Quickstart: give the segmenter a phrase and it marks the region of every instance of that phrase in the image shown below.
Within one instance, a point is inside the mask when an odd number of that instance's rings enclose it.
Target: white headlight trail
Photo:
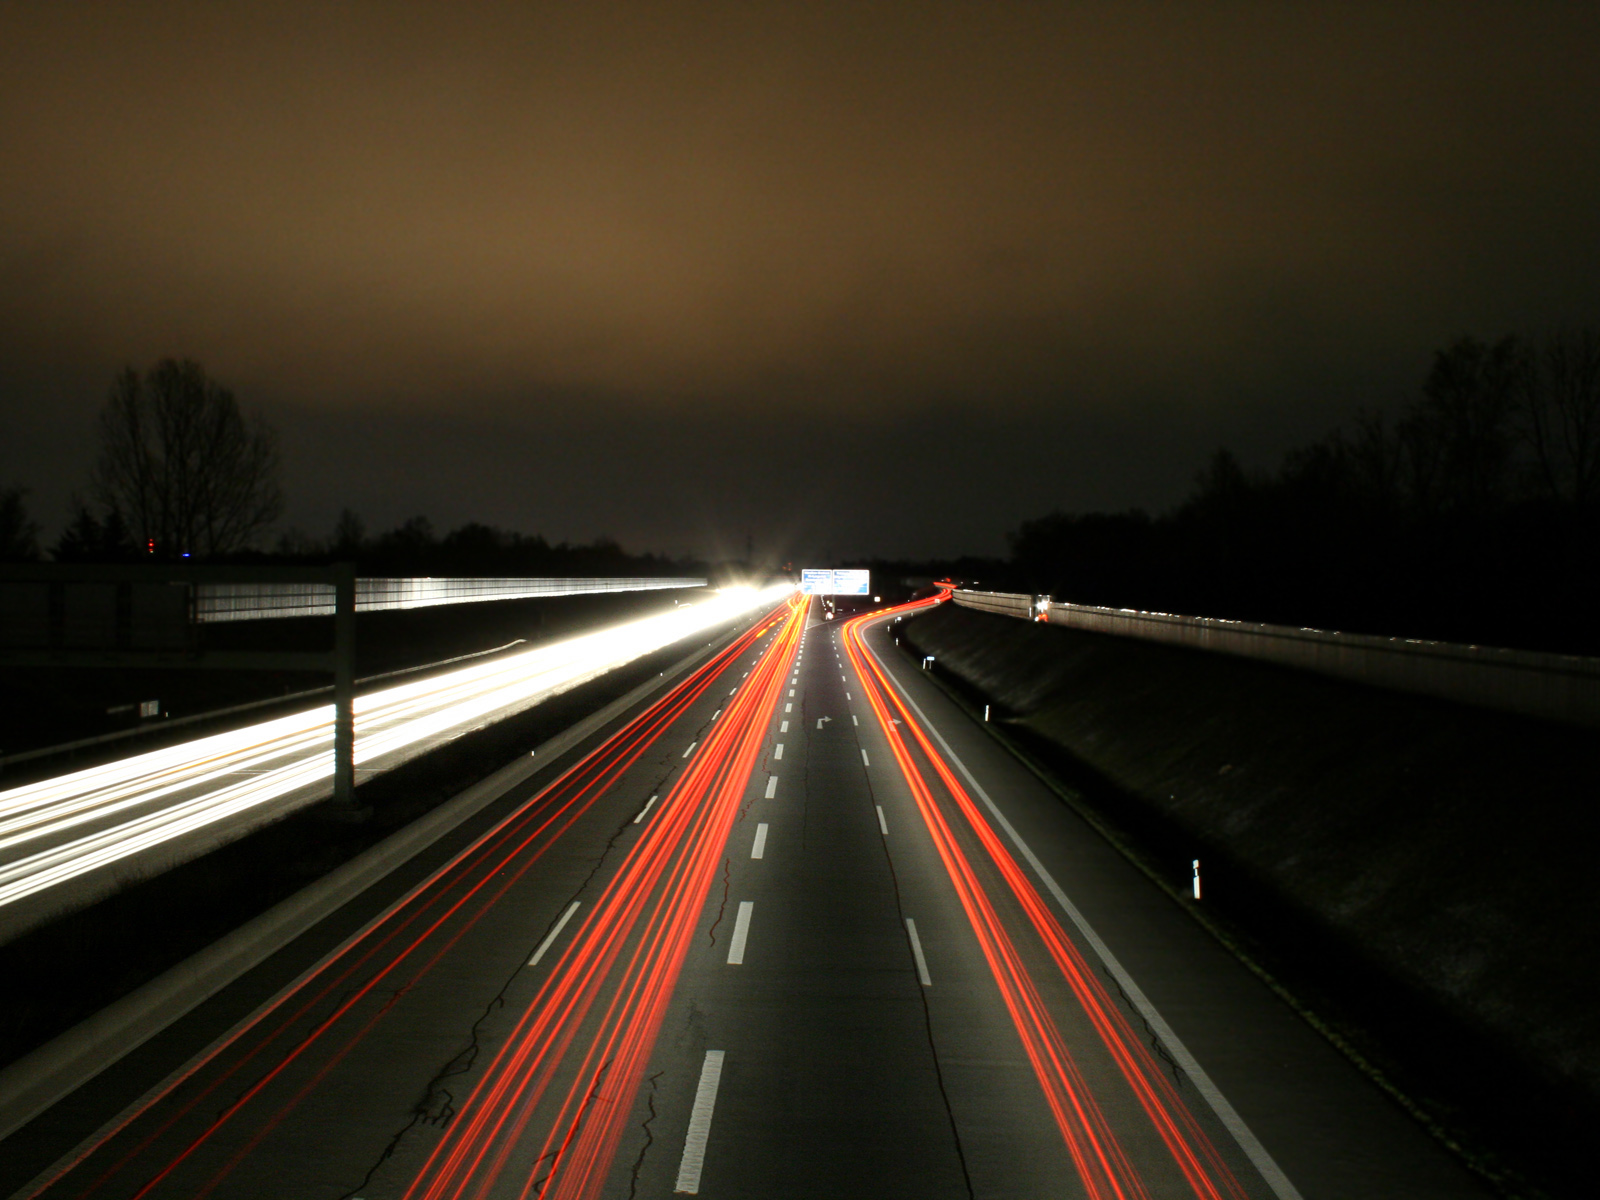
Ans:
[[[0,792],[0,907],[212,826],[220,843],[237,817],[258,818],[267,804],[294,795],[297,805],[319,798],[331,787],[334,707],[330,704]],[[741,615],[776,604],[793,589],[786,585],[763,589],[725,589],[696,604],[467,667],[357,696],[355,762],[389,768],[434,744],[524,708],[632,660]]]

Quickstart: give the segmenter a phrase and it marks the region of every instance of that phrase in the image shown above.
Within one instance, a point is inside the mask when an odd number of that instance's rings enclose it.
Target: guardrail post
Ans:
[[[354,741],[353,706],[355,687],[355,566],[349,562],[334,565],[335,607],[334,684],[335,700],[334,743],[334,803],[345,808],[355,808],[353,759]]]

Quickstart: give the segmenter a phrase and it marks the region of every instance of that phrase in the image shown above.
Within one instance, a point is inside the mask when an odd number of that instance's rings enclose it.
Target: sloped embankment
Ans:
[[[1041,625],[946,605],[904,625],[904,639],[960,685],[995,705],[1004,728],[1137,843],[1145,860],[1186,887],[1190,856],[1205,861],[1208,905],[1247,937],[1288,984],[1354,1033],[1440,1123],[1560,1186],[1590,1141],[1600,1109],[1600,775],[1593,733],[1355,686],[1240,659]]]

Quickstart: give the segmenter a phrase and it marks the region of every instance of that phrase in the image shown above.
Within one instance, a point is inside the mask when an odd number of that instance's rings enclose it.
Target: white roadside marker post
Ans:
[[[1197,901],[1201,899],[1201,886],[1200,863],[1200,859],[1194,859],[1192,865],[1193,898]]]

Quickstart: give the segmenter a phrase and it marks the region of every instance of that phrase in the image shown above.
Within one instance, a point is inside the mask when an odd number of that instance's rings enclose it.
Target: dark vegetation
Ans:
[[[588,544],[548,543],[544,538],[470,522],[440,536],[425,516],[413,516],[389,531],[370,535],[358,514],[346,508],[326,538],[291,528],[266,547],[265,535],[284,508],[277,433],[258,416],[244,413],[233,393],[192,360],[163,359],[142,373],[128,366],[114,379],[99,418],[100,442],[84,494],[76,498],[72,518],[48,551],[55,561],[76,563],[158,561],[325,563],[352,560],[362,574],[396,576],[707,575],[706,564],[626,552],[612,539],[601,537]],[[31,562],[41,558],[40,528],[27,512],[24,488],[0,488],[0,562]]]
[[[261,419],[246,419],[232,392],[207,376],[201,365],[191,360],[164,359],[142,375],[130,367],[117,376],[100,417],[101,449],[92,474],[91,491],[110,521],[126,526],[140,546],[171,556],[214,558],[247,548],[278,516],[282,507],[276,434]]]
[[[1600,332],[1585,329],[1534,343],[1509,337],[1492,344],[1468,337],[1437,354],[1417,399],[1391,418],[1369,411],[1352,426],[1289,453],[1275,473],[1247,471],[1226,449],[1217,451],[1184,504],[1160,517],[1141,512],[1053,514],[1025,522],[1012,536],[1012,557],[999,574],[1007,589],[1034,592],[1077,603],[1586,654],[1600,648],[1600,393]]]
[[[559,576],[707,576],[707,564],[651,554],[632,554],[604,536],[586,544],[548,543],[543,537],[504,530],[474,521],[439,536],[425,516],[412,517],[390,531],[369,537],[359,516],[346,508],[329,537],[318,540],[291,530],[279,538],[271,557],[288,562],[352,561],[360,574],[372,576]]]
[[[1315,1023],[1353,1052],[1429,1125],[1510,1195],[1590,1194],[1589,1132],[1600,1118],[1600,963],[1593,951],[1600,913],[1588,855],[1600,831],[1592,798],[1600,785],[1591,732],[1366,688],[1241,659],[1032,623],[946,605],[903,626],[907,654],[934,653],[940,675],[974,704],[993,704],[995,731],[1059,782],[1065,794],[1185,905],[1192,858],[1203,861],[1207,896],[1196,915],[1279,983]]]

